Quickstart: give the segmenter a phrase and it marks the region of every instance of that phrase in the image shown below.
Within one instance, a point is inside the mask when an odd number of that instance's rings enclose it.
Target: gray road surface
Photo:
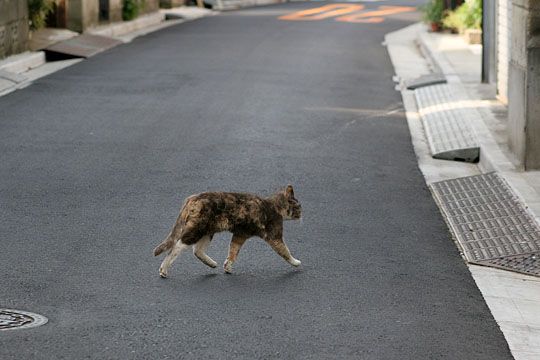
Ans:
[[[278,16],[327,3],[313,2],[245,9],[176,26],[141,38],[42,79],[30,87],[0,98],[0,306],[37,312],[49,317],[49,324],[31,330],[0,333],[0,359],[204,359],[510,359],[510,354],[499,330],[456,249],[418,169],[400,99],[391,80],[393,72],[386,50],[381,44],[384,35],[418,20],[418,13],[387,15],[381,23],[349,23],[330,18],[314,21],[283,21]],[[288,222],[284,234],[291,250],[304,264],[298,270],[289,266],[258,238],[245,245],[231,277],[209,268],[186,252],[175,264],[167,281],[158,277],[160,259],[152,257],[152,248],[166,236],[186,195],[207,190],[247,191],[266,195],[291,182],[304,208],[304,222]],[[214,239],[208,254],[222,264],[230,235],[222,234]],[[368,10],[382,5],[417,4],[421,1],[366,3]]]

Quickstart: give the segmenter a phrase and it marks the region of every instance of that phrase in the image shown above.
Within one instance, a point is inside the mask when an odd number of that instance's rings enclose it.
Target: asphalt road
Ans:
[[[50,318],[45,327],[0,333],[0,359],[144,358],[271,359],[510,359],[507,345],[455,247],[417,167],[399,93],[394,90],[391,62],[381,43],[385,34],[417,21],[417,12],[383,16],[383,22],[350,23],[331,18],[309,21],[282,21],[277,17],[298,10],[323,6],[325,2],[286,4],[225,13],[176,26],[142,37],[40,80],[27,88],[0,98],[0,307],[34,311]],[[304,222],[287,222],[285,236],[293,255],[302,261],[300,269],[292,268],[259,239],[251,239],[242,250],[233,275],[224,275],[221,268],[209,269],[187,252],[179,258],[166,281],[157,276],[160,260],[151,253],[173,225],[183,198],[193,193],[209,190],[246,191],[266,195],[288,183],[293,184],[304,209]],[[230,235],[224,233],[214,239],[208,254],[221,264],[225,260]],[[412,1],[385,1],[383,5],[420,3]],[[366,9],[377,8],[380,4],[369,2]]]

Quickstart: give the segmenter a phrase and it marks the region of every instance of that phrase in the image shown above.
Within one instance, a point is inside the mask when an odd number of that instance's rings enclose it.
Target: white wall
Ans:
[[[497,5],[497,92],[500,100],[506,104],[508,101],[508,71],[509,65],[511,44],[512,12],[512,4],[511,0],[497,0],[498,4]]]

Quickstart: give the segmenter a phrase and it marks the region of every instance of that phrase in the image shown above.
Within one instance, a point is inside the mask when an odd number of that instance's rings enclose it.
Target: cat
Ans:
[[[166,239],[154,249],[153,254],[157,256],[168,250],[167,255],[160,266],[159,273],[162,278],[166,278],[171,265],[181,252],[192,246],[194,255],[207,266],[215,268],[218,264],[206,254],[206,250],[211,241],[214,234],[219,232],[228,231],[233,234],[230,244],[228,256],[223,265],[225,273],[232,274],[232,268],[242,246],[250,237],[257,236],[266,241],[273,249],[277,253],[293,266],[297,267],[302,263],[293,257],[283,239],[283,220],[297,220],[301,218],[301,205],[295,197],[293,187],[289,185],[266,199],[249,193],[206,192],[190,196],[186,199],[175,224]]]

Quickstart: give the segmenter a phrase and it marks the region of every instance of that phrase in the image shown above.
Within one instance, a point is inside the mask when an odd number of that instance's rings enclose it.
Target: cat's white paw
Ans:
[[[167,271],[160,267],[159,272],[160,277],[163,278],[167,278]]]
[[[301,265],[301,261],[298,260],[294,258],[292,258],[289,262],[291,265],[297,267]]]
[[[232,273],[232,268],[233,262],[229,260],[226,260],[224,264],[224,269],[225,273],[230,274]]]
[[[212,260],[209,260],[207,264],[208,266],[212,268],[216,268],[218,264],[216,264],[218,263]]]

